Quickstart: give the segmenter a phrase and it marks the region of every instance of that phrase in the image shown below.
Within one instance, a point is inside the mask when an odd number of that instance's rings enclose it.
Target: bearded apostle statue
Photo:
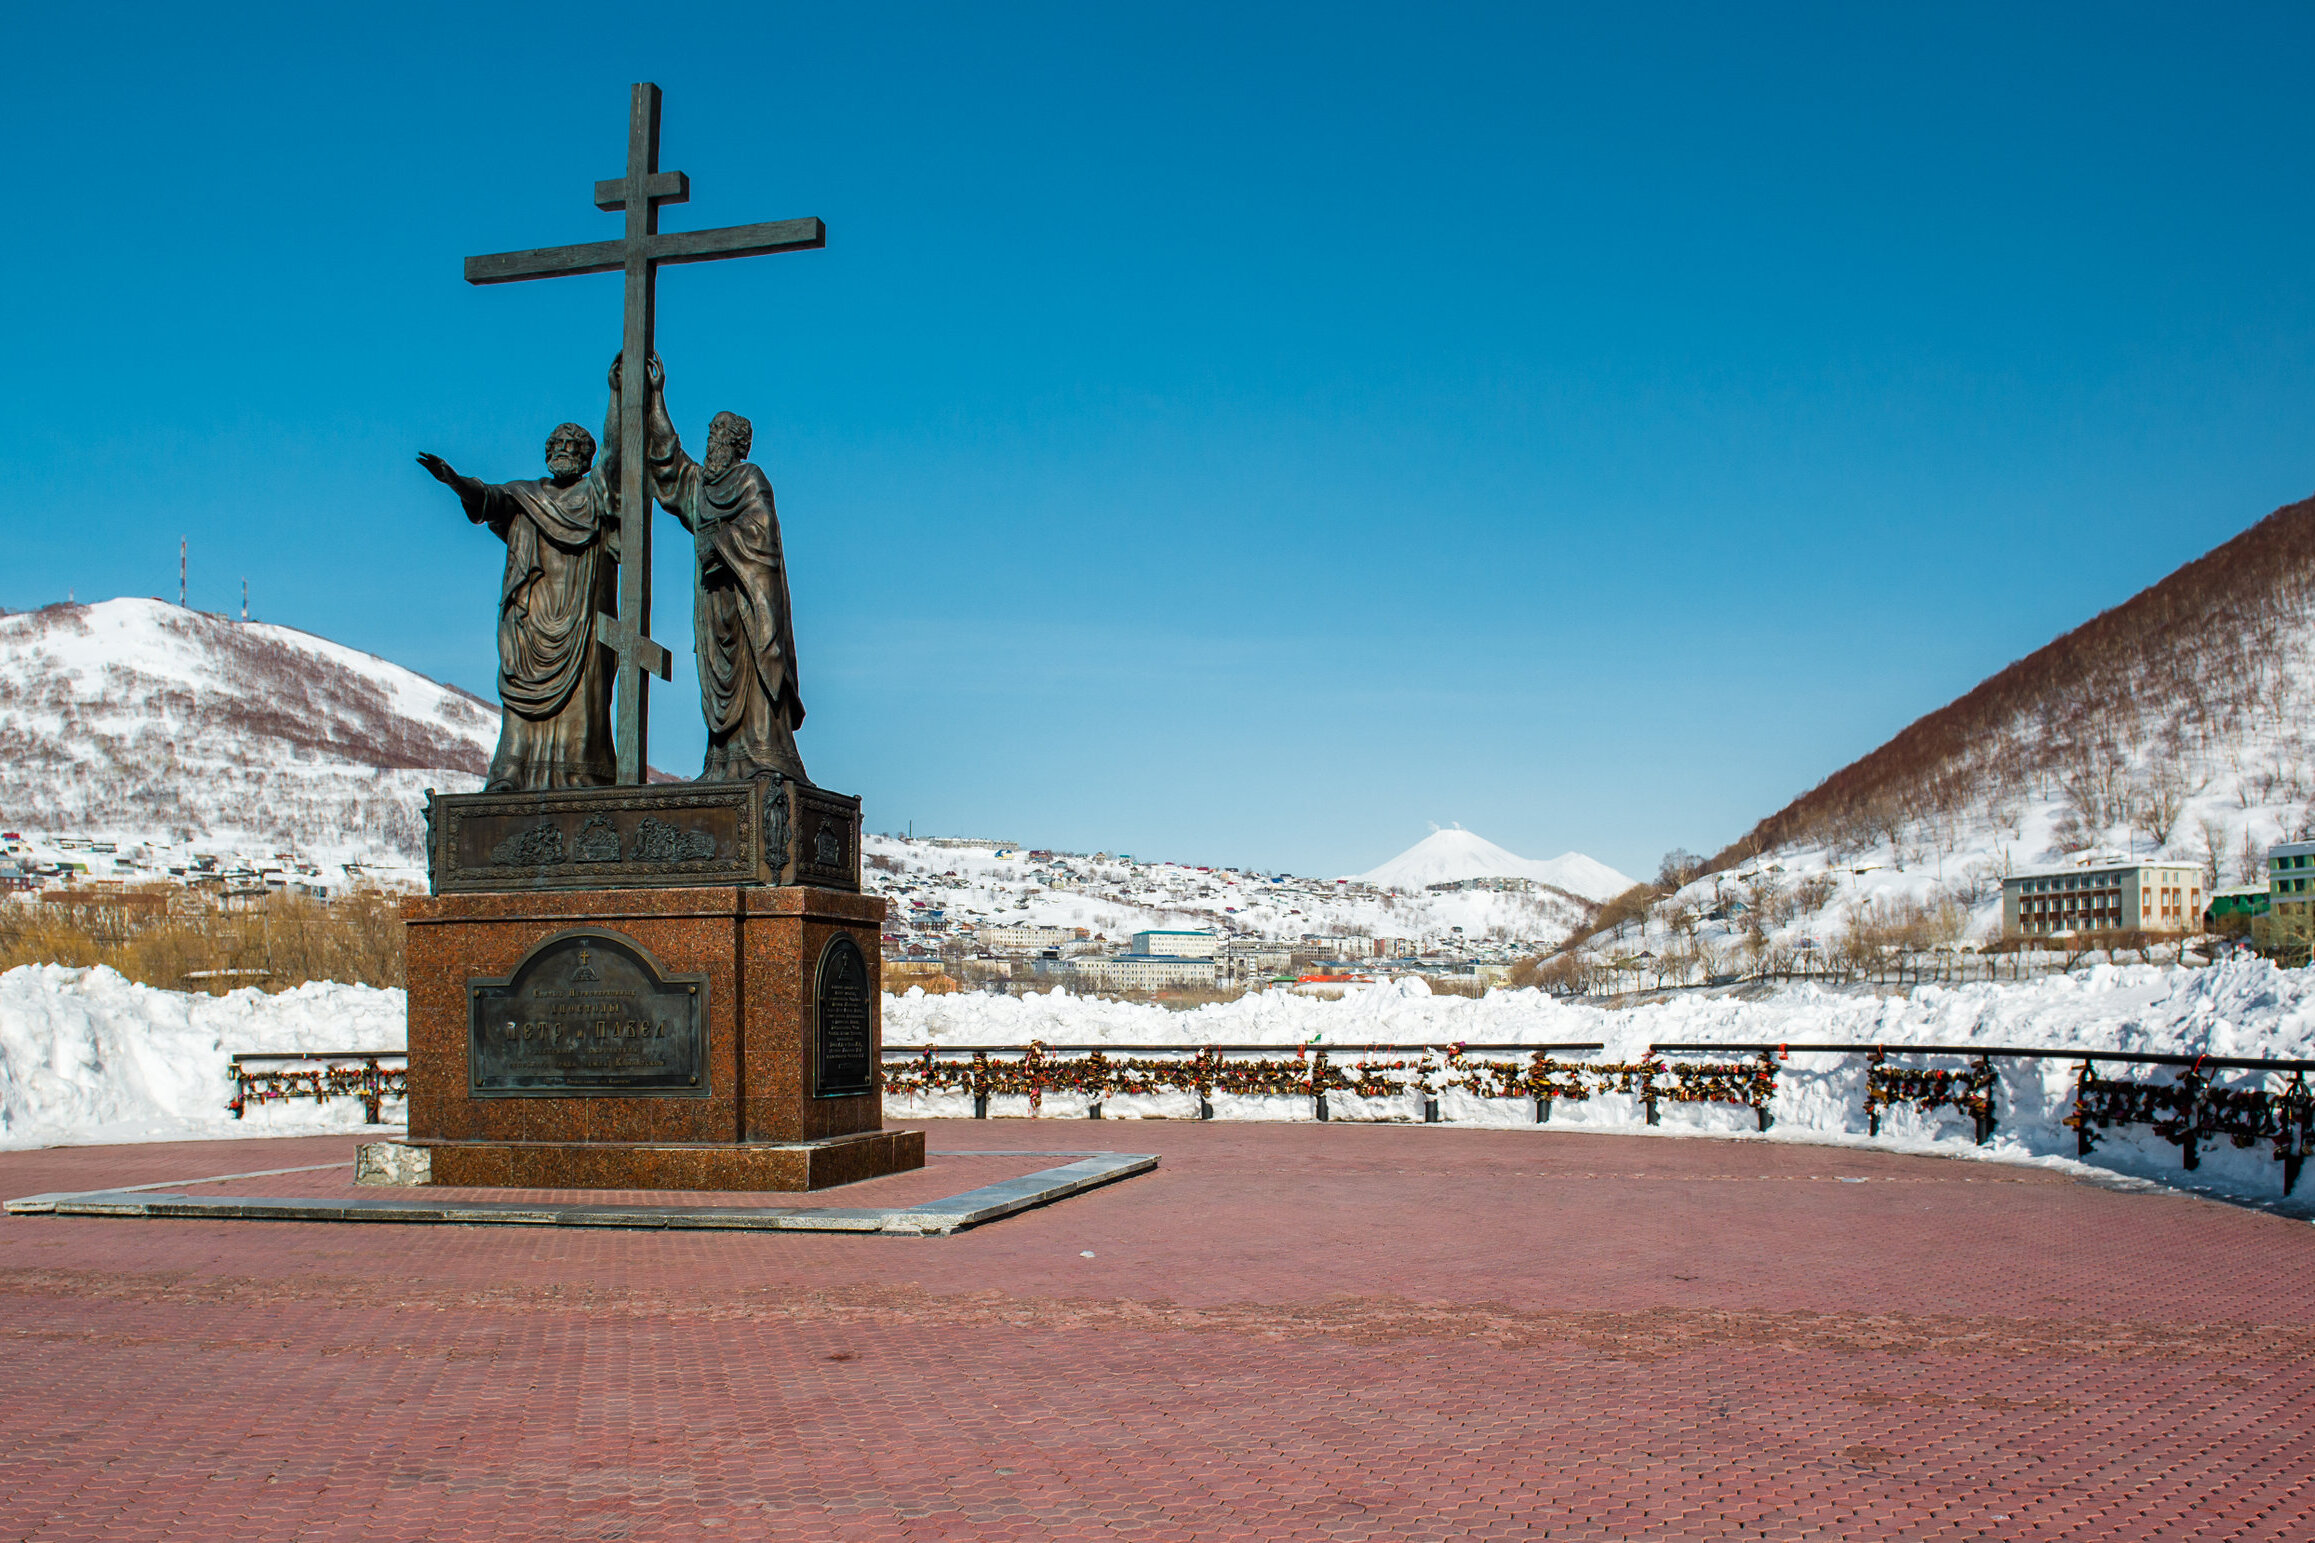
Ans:
[[[806,718],[798,683],[789,588],[772,486],[762,469],[748,461],[753,429],[746,418],[720,411],[709,424],[704,462],[692,461],[672,427],[664,402],[662,373],[655,358],[650,368],[645,432],[650,493],[693,534],[696,565],[694,622],[697,670],[708,739],[701,781],[746,780],[769,772],[808,783],[793,734]]]
[[[612,657],[596,640],[596,617],[617,612],[619,366],[613,361],[603,460],[596,464],[596,442],[583,426],[567,422],[554,429],[546,442],[547,477],[492,485],[464,475],[430,453],[416,458],[429,473],[457,493],[471,522],[486,526],[507,545],[497,628],[502,729],[484,791],[501,792],[613,785],[616,771],[610,716]]]

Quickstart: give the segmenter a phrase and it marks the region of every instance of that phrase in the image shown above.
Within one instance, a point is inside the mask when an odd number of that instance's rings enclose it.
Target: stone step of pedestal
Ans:
[[[800,1191],[821,1189],[923,1167],[925,1138],[920,1130],[877,1130],[801,1142],[664,1143],[409,1140],[372,1145],[401,1149],[396,1155],[381,1153],[368,1160],[369,1171],[416,1173],[423,1164],[424,1178],[361,1180],[370,1184],[413,1183],[452,1187],[562,1189],[738,1191]]]

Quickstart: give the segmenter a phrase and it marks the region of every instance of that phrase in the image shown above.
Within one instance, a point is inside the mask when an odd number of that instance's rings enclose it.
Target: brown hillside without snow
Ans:
[[[2216,762],[2254,726],[2298,752],[2239,772],[2266,792],[2300,792],[2307,748],[2292,708],[2303,685],[2289,679],[2296,641],[2315,610],[2315,498],[2278,509],[2247,531],[1989,678],[1959,699],[1915,721],[1879,748],[1837,772],[1714,857],[1709,868],[1724,869],[1770,849],[1806,845],[1853,851],[1978,817],[1996,818],[2030,795],[2063,797],[2091,832],[2133,820],[2144,801],[2177,796],[2175,779]]]

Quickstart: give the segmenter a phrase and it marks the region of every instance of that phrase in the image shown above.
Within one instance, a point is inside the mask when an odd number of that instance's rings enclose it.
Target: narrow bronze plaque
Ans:
[[[860,892],[860,799],[767,774],[754,780],[431,796],[426,806],[430,886],[436,894],[741,885],[804,885]]]
[[[706,976],[670,974],[635,940],[603,929],[573,929],[550,936],[531,950],[507,979],[471,979],[469,1071],[472,1097],[708,1096],[707,1036],[710,1019]]]
[[[818,970],[814,1093],[816,1097],[856,1096],[873,1091],[875,1070],[870,991],[865,959],[858,945],[849,934],[839,933],[825,946]]]

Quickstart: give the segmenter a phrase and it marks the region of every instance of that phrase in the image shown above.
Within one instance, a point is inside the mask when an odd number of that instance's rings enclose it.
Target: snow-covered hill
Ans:
[[[194,846],[251,853],[290,852],[314,862],[364,861],[410,866],[422,861],[422,790],[471,791],[480,786],[497,733],[497,706],[365,653],[286,627],[237,621],[152,600],[120,599],[0,616],[0,824],[17,829],[171,848]]]
[[[310,881],[335,889],[348,862],[368,878],[423,882],[422,792],[477,789],[498,733],[496,706],[371,655],[287,627],[242,623],[148,599],[120,599],[0,616],[0,828],[25,832],[22,859],[87,862],[92,877],[159,880],[200,852],[241,859],[253,868],[278,854],[299,858]],[[1410,951],[1513,952],[1556,944],[1630,880],[1578,853],[1534,863],[1457,829],[1439,832],[1365,879],[1301,879],[1243,871],[886,838],[871,839],[869,884],[896,899],[896,932],[913,944],[1001,923],[1083,928],[1116,944],[1142,928],[1207,927],[1243,938],[1383,940]],[[1526,879],[1532,887],[1428,894],[1427,885],[1496,878]]]
[[[1376,868],[1358,876],[1363,883],[1417,893],[1433,885],[1484,879],[1524,879],[1565,891],[1596,903],[1608,900],[1632,887],[1634,880],[1582,853],[1570,852],[1545,862],[1523,858],[1459,826],[1434,830],[1414,846]]]
[[[1995,675],[1803,795],[1710,861],[1704,876],[1658,908],[1650,942],[1663,938],[1667,920],[1729,910],[1695,931],[1707,950],[1738,966],[1744,953],[1817,939],[1829,948],[1861,919],[1906,919],[1961,942],[1998,936],[2002,876],[2133,856],[2188,861],[2204,869],[2206,887],[2263,882],[2265,848],[2315,831],[2315,499],[2282,508],[2226,544]]]
[[[893,901],[889,930],[908,946],[935,947],[966,929],[1030,926],[1080,929],[1115,946],[1143,929],[1209,929],[1227,937],[1295,942],[1320,938],[1341,945],[1334,952],[1368,955],[1377,940],[1393,953],[1444,951],[1463,957],[1512,957],[1555,945],[1588,920],[1595,906],[1583,896],[1548,887],[1434,893],[1386,888],[1360,880],[1298,877],[1240,869],[1137,862],[1129,857],[1025,850],[996,844],[870,836],[864,840],[868,886]]]

